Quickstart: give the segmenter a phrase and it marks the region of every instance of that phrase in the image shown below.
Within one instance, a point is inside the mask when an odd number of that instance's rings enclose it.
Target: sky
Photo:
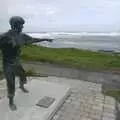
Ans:
[[[51,31],[63,31],[92,32],[120,32],[120,0],[6,0],[2,1],[2,0],[0,2],[0,32],[6,31],[10,27],[9,24],[9,20],[11,16],[20,16],[24,18],[26,22],[24,26],[24,31],[29,32],[37,32],[44,31],[42,32]]]

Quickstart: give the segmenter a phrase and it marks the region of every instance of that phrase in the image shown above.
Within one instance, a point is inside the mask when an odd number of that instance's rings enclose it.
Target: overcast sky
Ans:
[[[114,31],[112,32],[120,31],[120,0],[4,0],[4,2],[1,0],[0,3],[0,30],[1,32],[6,30],[10,28],[8,22],[10,17],[14,15],[19,15],[25,18],[26,21],[24,31],[34,31],[32,32],[41,31],[71,31],[109,31]]]

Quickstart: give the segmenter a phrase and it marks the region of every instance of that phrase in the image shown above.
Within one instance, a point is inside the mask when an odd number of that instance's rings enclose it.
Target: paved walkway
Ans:
[[[72,90],[71,94],[65,102],[61,107],[56,114],[52,119],[53,120],[116,120],[116,101],[111,97],[105,96],[101,93],[102,89],[102,88],[101,84],[97,84],[95,83],[72,79],[57,77],[44,77],[38,78],[40,77],[34,77],[35,78],[42,81],[56,82],[62,84],[66,84],[71,86]],[[5,86],[5,82],[3,81],[1,84],[1,89],[3,85],[4,86]],[[29,78],[30,81],[33,77],[30,77]],[[1,91],[1,95],[3,96]],[[5,96],[5,93],[4,94]]]
[[[82,80],[96,83],[101,84],[104,89],[113,89],[120,88],[120,74],[117,70],[117,72],[113,71],[115,72],[105,71],[98,71],[82,69],[71,68],[59,65],[51,64],[36,62],[25,62],[27,63],[23,63],[23,65],[25,69],[29,69],[33,68],[34,71],[40,74],[51,76],[63,77],[67,77],[69,78]]]
[[[113,98],[108,96],[104,96],[101,92],[102,89],[101,84],[91,83],[93,82],[88,82],[77,80],[69,79],[65,78],[53,77],[49,77],[47,78],[41,78],[41,80],[46,80],[52,82],[57,82],[61,84],[68,84],[70,85],[72,89],[72,93],[71,94],[60,109],[56,114],[52,120],[115,120],[116,118],[116,102]]]

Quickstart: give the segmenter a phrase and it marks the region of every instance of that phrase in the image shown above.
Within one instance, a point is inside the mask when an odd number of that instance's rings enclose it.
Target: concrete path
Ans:
[[[95,83],[82,81],[80,80],[64,78],[56,77],[45,77],[41,78],[40,79],[42,81],[46,81],[58,83],[65,85],[70,85],[72,89],[71,88],[72,92],[71,95],[69,97],[58,111],[54,117],[53,116],[52,120],[116,120],[116,113],[117,115],[116,106],[116,102],[114,98],[107,96],[106,96],[101,93],[102,89],[102,85],[101,84],[97,84]],[[39,77],[38,79],[39,81]]]
[[[115,72],[107,71],[96,71],[83,69],[79,69],[67,67],[53,64],[36,62],[24,62],[24,63],[22,62],[23,65],[26,70],[32,68],[36,73],[45,75],[50,76],[65,77],[70,78],[81,80],[92,82],[100,84],[102,84],[102,88],[105,89],[120,89],[120,72],[116,71],[117,72],[113,71]]]

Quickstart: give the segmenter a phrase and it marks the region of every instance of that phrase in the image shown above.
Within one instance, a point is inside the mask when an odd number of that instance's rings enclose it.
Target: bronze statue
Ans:
[[[17,108],[15,104],[14,105],[15,88],[15,77],[16,75],[19,76],[20,80],[19,85],[20,83],[20,88],[23,92],[28,93],[28,91],[24,86],[27,82],[26,75],[25,77],[25,72],[20,62],[20,60],[21,46],[34,43],[35,42],[39,42],[46,41],[51,42],[54,40],[52,39],[44,39],[34,38],[26,34],[22,33],[23,26],[25,22],[25,21],[22,17],[18,16],[15,16],[11,17],[9,22],[11,27],[11,29],[6,32],[2,34],[1,33],[0,40],[0,48],[2,52],[3,58],[3,69],[5,77],[7,81],[7,89],[9,101],[9,106],[11,110],[16,110]]]

